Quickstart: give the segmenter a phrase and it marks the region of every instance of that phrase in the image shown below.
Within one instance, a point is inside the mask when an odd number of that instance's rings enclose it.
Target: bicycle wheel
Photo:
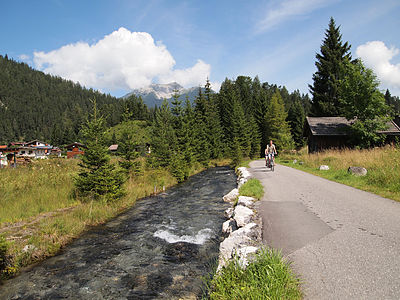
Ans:
[[[274,171],[274,162],[272,159],[271,164],[271,170]]]

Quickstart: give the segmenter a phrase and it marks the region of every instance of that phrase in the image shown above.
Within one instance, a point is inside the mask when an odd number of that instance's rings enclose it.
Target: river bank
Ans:
[[[73,177],[78,171],[77,161],[73,160],[55,159],[54,160],[38,161],[29,166],[16,169],[1,169],[0,193],[1,192],[0,202],[2,209],[0,213],[0,233],[7,241],[0,244],[6,244],[8,249],[6,254],[7,266],[1,274],[4,279],[15,276],[22,267],[41,261],[56,254],[63,248],[91,228],[112,219],[134,205],[137,200],[176,185],[176,180],[166,169],[147,169],[142,175],[133,177],[126,182],[127,196],[117,202],[106,205],[102,203],[82,203],[77,201],[72,197],[73,183]],[[219,165],[227,165],[228,161],[221,160],[210,162],[209,167]],[[191,175],[199,173],[206,168],[200,165],[192,170]]]
[[[30,268],[14,279],[8,280],[0,289],[0,298],[22,298],[26,297],[43,298],[70,297],[77,299],[151,298],[170,299],[177,299],[181,297],[197,296],[201,294],[202,276],[211,271],[212,265],[218,256],[218,249],[221,226],[224,220],[223,212],[229,205],[222,201],[222,196],[235,186],[235,178],[233,170],[227,167],[220,167],[216,169],[210,169],[193,176],[186,182],[170,188],[165,193],[139,200],[136,205],[109,222],[94,228],[63,249],[58,255]]]

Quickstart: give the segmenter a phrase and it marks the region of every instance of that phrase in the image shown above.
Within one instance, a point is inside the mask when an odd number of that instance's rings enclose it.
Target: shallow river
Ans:
[[[134,207],[103,226],[99,226],[85,234],[63,250],[60,254],[24,271],[21,275],[0,286],[0,299],[165,299],[194,298],[202,294],[202,276],[210,272],[218,254],[221,226],[224,220],[223,212],[229,205],[222,201],[222,196],[235,187],[235,176],[233,170],[222,167],[207,170],[192,177],[186,182],[170,189],[163,195],[146,198],[137,202]]]

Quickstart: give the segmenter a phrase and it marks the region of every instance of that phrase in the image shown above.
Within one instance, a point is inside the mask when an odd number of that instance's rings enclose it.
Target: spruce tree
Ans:
[[[125,179],[122,173],[111,163],[107,148],[105,145],[105,121],[103,117],[99,115],[95,100],[93,103],[93,113],[82,129],[82,133],[84,137],[87,148],[79,164],[80,168],[78,175],[75,179],[75,183],[77,194],[84,199],[100,200],[107,202],[113,201],[122,197],[125,193],[123,186]]]
[[[166,167],[170,165],[176,144],[176,137],[175,132],[173,127],[174,123],[174,119],[169,106],[168,102],[165,98],[160,108],[156,110],[155,117],[152,127],[152,149],[153,149],[150,161],[153,166],[158,167]]]
[[[281,150],[284,149],[291,149],[293,146],[293,142],[288,122],[286,121],[287,115],[284,105],[283,101],[278,90],[277,89],[272,97],[265,117],[267,132],[266,131],[267,140],[273,140],[277,148]]]
[[[287,122],[288,121],[290,126],[291,132],[296,148],[300,148],[305,145],[304,144],[303,130],[304,130],[305,115],[303,107],[298,99],[294,102],[293,102],[288,112]]]
[[[328,28],[325,34],[325,38],[321,46],[321,53],[316,54],[316,64],[317,70],[313,75],[313,85],[309,85],[310,91],[313,97],[312,100],[312,114],[315,116],[339,116],[339,83],[346,76],[345,61],[351,61],[350,46],[347,42],[343,43],[340,31],[340,26],[336,26],[334,19],[331,17]]]
[[[206,132],[208,137],[208,141],[210,145],[210,158],[214,159],[221,158],[223,146],[222,145],[223,134],[220,119],[216,102],[216,98],[214,94],[212,94],[211,86],[209,81],[207,77],[207,82],[206,82],[204,95],[205,95],[206,104],[205,117],[205,121],[207,126]]]
[[[211,145],[209,141],[207,121],[206,117],[207,103],[203,93],[202,92],[201,88],[199,88],[199,93],[195,100],[195,109],[194,107],[195,115],[195,133],[197,137],[196,146],[197,160],[204,165],[208,165],[209,160],[211,156]]]

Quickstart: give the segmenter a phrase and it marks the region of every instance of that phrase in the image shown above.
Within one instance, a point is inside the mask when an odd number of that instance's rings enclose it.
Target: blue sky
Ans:
[[[203,85],[207,76],[216,88],[226,77],[235,79],[237,75],[259,76],[260,80],[287,86],[290,91],[297,89],[306,94],[314,69],[315,55],[319,48],[331,15],[340,25],[344,40],[351,42],[353,57],[361,57],[366,65],[375,71],[380,81],[382,89],[389,88],[394,95],[400,95],[400,36],[398,32],[400,25],[400,0],[317,0],[247,1],[243,0],[217,1],[167,1],[155,0],[77,1],[73,0],[9,1],[1,0],[2,14],[0,21],[0,54],[5,54],[17,60],[26,62],[35,68],[79,82],[83,85],[119,96],[133,89],[155,82],[166,83],[175,80],[185,86]]]

